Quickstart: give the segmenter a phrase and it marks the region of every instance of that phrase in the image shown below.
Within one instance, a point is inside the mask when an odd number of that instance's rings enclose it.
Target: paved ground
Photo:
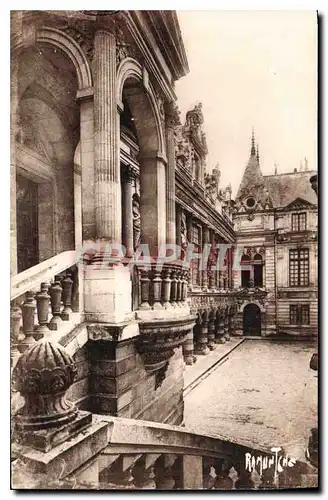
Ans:
[[[309,368],[309,361],[316,348],[308,344],[266,341],[247,340],[238,347],[204,380],[185,397],[185,425],[196,432],[231,439],[249,444],[267,447],[280,446],[295,459],[304,461],[304,454],[312,426],[317,428],[317,377],[315,372]]]

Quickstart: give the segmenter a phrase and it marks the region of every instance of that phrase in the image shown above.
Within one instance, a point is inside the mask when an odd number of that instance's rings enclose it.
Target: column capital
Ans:
[[[135,179],[135,173],[133,169],[130,165],[126,165],[122,171],[122,181],[125,183],[132,183]]]
[[[177,105],[176,105],[175,101],[171,101],[169,102],[165,102],[164,106],[165,114],[165,119],[167,127],[174,129],[176,126],[181,125],[180,116],[180,112]]]

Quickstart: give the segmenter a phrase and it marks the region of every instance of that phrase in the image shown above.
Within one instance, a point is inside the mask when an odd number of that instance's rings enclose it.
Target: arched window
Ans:
[[[248,255],[244,254],[241,259],[241,286],[244,288],[248,287],[251,275],[250,261],[250,257]]]
[[[259,254],[255,254],[253,261],[254,279],[254,286],[257,287],[262,287],[263,285],[263,260],[261,255]]]

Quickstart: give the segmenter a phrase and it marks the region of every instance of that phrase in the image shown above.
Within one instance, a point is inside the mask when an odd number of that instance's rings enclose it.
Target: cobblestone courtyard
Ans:
[[[280,446],[297,460],[305,461],[304,454],[312,426],[317,428],[317,373],[309,369],[309,362],[312,354],[316,349],[315,345],[296,343],[248,340],[235,349],[214,371],[188,394],[185,399],[185,426],[199,433],[231,439],[238,442],[267,447]]]

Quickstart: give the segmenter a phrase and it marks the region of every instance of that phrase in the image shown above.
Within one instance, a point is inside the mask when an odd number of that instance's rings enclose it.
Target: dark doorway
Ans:
[[[245,306],[243,313],[243,331],[244,335],[257,336],[261,335],[261,312],[259,307],[255,304],[249,304]]]
[[[38,214],[37,195],[38,187],[36,183],[24,177],[18,175],[16,179],[17,219],[17,261],[18,273],[19,273],[39,263],[38,254]]]

